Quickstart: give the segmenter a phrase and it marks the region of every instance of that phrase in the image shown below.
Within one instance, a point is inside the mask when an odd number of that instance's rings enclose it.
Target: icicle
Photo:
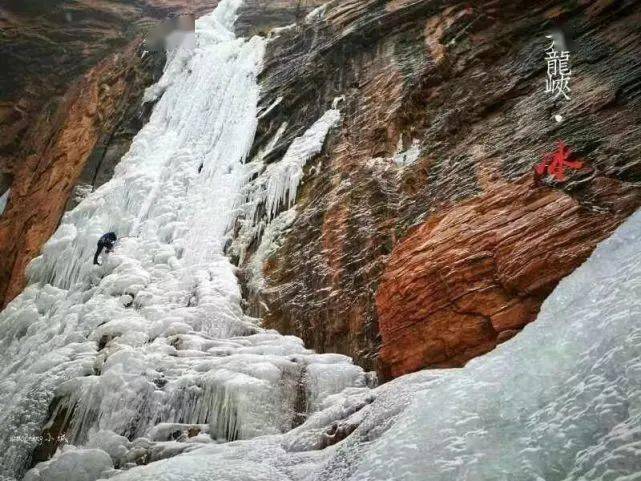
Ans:
[[[295,199],[298,187],[303,175],[303,168],[308,160],[321,151],[327,134],[340,120],[340,112],[336,110],[329,110],[300,137],[296,138],[289,147],[284,157],[279,162],[269,165],[266,172],[267,180],[266,191],[266,210],[270,220],[276,215],[279,208],[283,206],[289,209]]]
[[[10,194],[10,189],[7,189],[0,197],[0,216],[3,214],[6,208]]]
[[[305,377],[304,382],[307,389],[307,412],[313,412],[322,409],[324,401],[331,395],[339,393],[345,388],[354,386],[359,387],[367,387],[367,379],[363,371],[357,366],[351,365],[349,357],[333,354],[311,355],[310,362],[305,371]]]
[[[241,262],[245,259],[247,248],[253,241],[262,235],[264,230],[282,209],[288,210],[295,201],[299,185],[303,175],[303,169],[307,162],[322,150],[327,134],[340,120],[341,116],[338,110],[330,109],[301,136],[294,139],[282,159],[265,167],[263,163],[264,157],[271,152],[282,136],[287,127],[287,123],[282,124],[265,148],[257,154],[250,164],[250,176],[256,177],[244,187],[245,202],[243,206],[243,218],[239,235],[234,244],[234,250],[238,255]],[[341,99],[337,97],[335,104]]]
[[[247,286],[251,292],[255,294],[261,291],[265,286],[265,281],[263,275],[263,271],[264,263],[270,255],[274,253],[278,246],[278,240],[281,236],[293,223],[297,215],[296,208],[292,208],[280,214],[266,227],[261,239],[259,246],[253,254],[247,266],[249,277],[247,281]]]

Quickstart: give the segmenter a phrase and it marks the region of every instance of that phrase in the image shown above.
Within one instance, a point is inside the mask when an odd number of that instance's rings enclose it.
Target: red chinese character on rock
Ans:
[[[583,168],[583,162],[576,160],[570,160],[573,154],[568,147],[563,141],[559,141],[557,150],[553,153],[549,153],[545,155],[542,162],[535,167],[535,171],[538,176],[543,176],[546,172],[559,182],[563,182],[566,180],[565,169],[568,168],[575,170]]]

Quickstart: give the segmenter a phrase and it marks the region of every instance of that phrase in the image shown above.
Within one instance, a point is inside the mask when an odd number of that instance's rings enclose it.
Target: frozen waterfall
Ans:
[[[236,38],[231,29],[241,0],[222,0],[214,12],[198,20],[195,33],[171,38],[164,76],[145,95],[156,103],[148,124],[140,131],[110,181],[91,194],[63,218],[60,227],[29,268],[30,285],[0,315],[0,481],[119,481],[641,481],[641,214],[637,212],[546,300],[536,321],[515,338],[461,369],[421,371],[374,388],[371,377],[345,356],[310,352],[299,339],[262,329],[256,320],[243,315],[235,269],[223,252],[238,216],[245,215],[240,244],[265,231],[257,254],[267,256],[274,238],[296,218],[296,207],[290,208],[307,161],[321,150],[328,131],[340,121],[340,111],[331,109],[292,143],[280,165],[246,160],[257,127],[258,81],[265,40]],[[98,237],[111,230],[121,237],[115,252],[104,257],[102,267],[90,264]],[[262,285],[260,265],[250,265],[256,289]],[[284,124],[273,139],[275,144],[288,126]],[[266,211],[258,223],[258,204]]]
[[[631,481],[641,479],[641,329],[638,324],[641,314],[641,210],[598,247],[590,259],[560,284],[544,305],[537,321],[527,327],[520,335],[460,370],[427,370],[404,376],[374,389],[353,387],[327,397],[304,424],[287,432],[232,443],[204,445],[193,451],[119,474],[114,481],[179,481],[215,479],[225,481],[541,481]]]
[[[29,268],[30,286],[0,314],[0,450],[3,456],[0,479],[17,479],[32,463],[48,458],[58,445],[67,443],[49,463],[42,463],[26,477],[43,481],[91,479],[162,457],[206,444],[286,432],[301,421],[327,397],[351,386],[364,386],[369,378],[345,356],[317,355],[305,349],[300,340],[264,330],[243,314],[234,268],[222,251],[244,198],[242,190],[252,173],[245,160],[257,127],[258,77],[265,45],[261,37],[237,39],[231,30],[240,0],[223,0],[213,13],[198,20],[195,32],[172,37],[164,76],[146,94],[147,100],[157,100],[149,122],[137,135],[111,181],[86,197],[75,209],[65,215],[59,228]],[[99,236],[113,230],[121,237],[115,253],[105,257],[101,267],[90,263]]]

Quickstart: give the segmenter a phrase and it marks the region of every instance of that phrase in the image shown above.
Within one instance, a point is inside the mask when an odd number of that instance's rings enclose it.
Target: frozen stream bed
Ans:
[[[30,286],[0,314],[0,480],[53,481],[211,481],[486,481],[641,480],[641,213],[636,213],[546,300],[538,318],[517,337],[459,370],[416,372],[376,388],[374,379],[344,356],[310,352],[297,338],[262,329],[258,320],[244,316],[235,269],[224,253],[238,215],[245,213],[244,237],[251,241],[264,226],[253,225],[258,202],[268,206],[268,221],[292,203],[305,161],[320,150],[327,133],[341,116],[332,108],[293,144],[280,165],[245,162],[257,128],[258,85],[265,42],[259,37],[239,40],[231,31],[240,0],[223,0],[214,12],[198,20],[196,32],[175,40],[162,79],[147,92],[147,99],[157,101],[149,122],[138,135],[110,181],[88,196],[69,214],[29,269]],[[108,230],[120,234],[116,252],[104,257],[102,267],[90,264],[97,239]]]

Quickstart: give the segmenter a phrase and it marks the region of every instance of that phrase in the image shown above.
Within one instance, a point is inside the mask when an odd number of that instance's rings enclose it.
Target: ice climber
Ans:
[[[110,253],[113,249],[115,243],[117,239],[117,235],[113,232],[108,232],[102,236],[99,240],[97,244],[97,249],[94,258],[94,264],[99,265],[98,258],[104,248],[106,253]]]

